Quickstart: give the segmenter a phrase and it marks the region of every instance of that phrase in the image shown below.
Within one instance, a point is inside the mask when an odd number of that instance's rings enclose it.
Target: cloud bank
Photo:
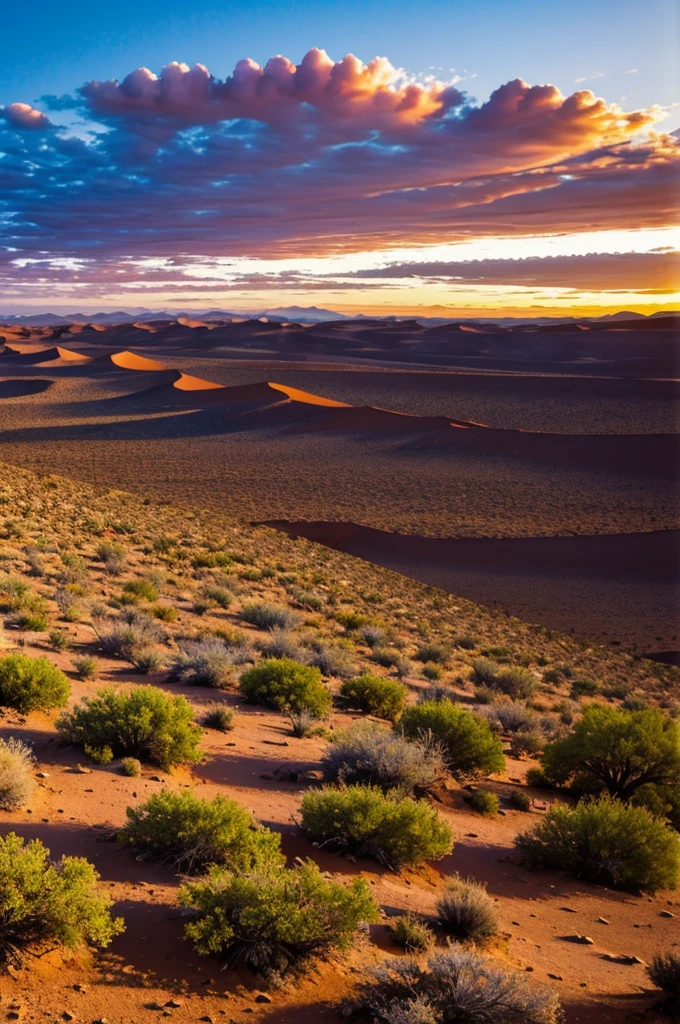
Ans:
[[[43,97],[47,109],[79,116],[75,129],[55,127],[45,113],[19,101],[0,108],[0,205],[4,241],[12,258],[49,260],[52,274],[99,280],[131,259],[313,256],[448,243],[479,236],[510,237],[616,229],[665,227],[676,220],[680,142],[656,127],[664,113],[656,107],[628,112],[582,88],[567,97],[552,85],[532,86],[519,79],[501,85],[483,104],[476,103],[452,82],[414,82],[382,57],[365,64],[350,54],[336,63],[322,50],[312,49],[298,65],[278,55],[262,66],[242,59],[227,79],[217,79],[202,65],[169,64],[158,74],[141,67],[120,80],[86,82],[73,96]]]

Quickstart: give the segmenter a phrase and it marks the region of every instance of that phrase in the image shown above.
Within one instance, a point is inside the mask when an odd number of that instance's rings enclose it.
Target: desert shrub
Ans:
[[[32,771],[34,760],[31,748],[21,740],[11,737],[6,740],[0,738],[0,809],[10,811],[26,805],[34,789],[34,781]]]
[[[121,618],[106,617],[93,619],[93,626],[97,635],[101,649],[105,654],[131,660],[135,651],[146,649],[166,638],[163,631],[155,620],[146,613],[135,610]]]
[[[320,761],[327,781],[350,784],[361,783],[377,786],[385,792],[392,789],[406,795],[430,789],[446,776],[446,760],[440,747],[428,737],[409,741],[401,735],[393,733],[365,721],[333,735],[333,740]]]
[[[377,786],[349,785],[306,792],[302,802],[300,829],[313,842],[360,856],[371,857],[391,868],[439,859],[447,855],[453,847],[452,831],[428,803],[394,795],[385,795]]]
[[[424,664],[422,671],[422,676],[430,681],[435,682],[441,679],[443,675],[443,672],[439,665],[433,662],[429,662]]]
[[[107,572],[113,575],[118,575],[124,570],[126,561],[126,551],[123,545],[118,542],[106,541],[102,541],[97,547],[96,552],[98,558],[102,561]]]
[[[522,701],[501,701],[492,705],[491,709],[504,734],[509,734],[529,729],[535,720],[535,713]]]
[[[531,808],[531,800],[527,793],[521,790],[513,790],[509,798],[509,805],[514,809],[525,812],[529,812]]]
[[[385,647],[388,640],[388,636],[385,630],[381,627],[368,625],[361,628],[361,637],[369,648],[378,648]]]
[[[248,702],[263,704],[281,711],[296,711],[307,710],[321,718],[325,717],[330,710],[332,701],[331,694],[324,685],[318,668],[303,665],[290,659],[266,659],[242,675],[239,683],[240,691]]]
[[[145,675],[151,672],[160,670],[163,664],[163,660],[161,655],[157,648],[153,647],[140,647],[132,649],[129,658],[130,662],[137,672]]]
[[[139,578],[125,583],[123,587],[123,593],[125,597],[133,601],[138,600],[144,600],[150,602],[155,602],[159,596],[158,588],[149,579]]]
[[[477,639],[469,635],[461,635],[454,638],[454,646],[463,650],[472,650],[476,648],[477,644]]]
[[[21,966],[24,954],[33,947],[52,947],[55,943],[74,950],[85,943],[104,948],[123,930],[122,918],[112,919],[110,912],[113,900],[97,887],[99,877],[92,864],[80,857],[64,857],[57,863],[51,862],[49,850],[37,839],[27,842],[12,832],[0,838],[0,962],[6,966]]]
[[[265,658],[289,658],[294,660],[301,661],[304,653],[295,635],[290,629],[275,627],[268,631],[268,637],[257,645]]]
[[[633,712],[608,706],[593,705],[588,707],[570,734],[548,745],[545,749],[541,763],[546,776],[557,784],[573,783],[578,780],[605,788],[610,795],[626,800],[631,798],[637,789],[648,784],[666,787],[680,785],[680,725],[657,708]]]
[[[383,667],[388,668],[394,667],[398,665],[403,656],[399,650],[393,647],[377,647],[372,650],[371,658],[375,663]]]
[[[487,817],[491,817],[496,816],[500,808],[500,800],[497,795],[487,790],[480,789],[475,790],[466,797],[466,801],[473,811]]]
[[[450,772],[459,778],[474,777],[478,775],[486,775],[503,770],[505,763],[500,740],[494,734],[487,721],[448,700],[426,702],[406,708],[400,721],[400,727],[407,737],[416,738],[429,734],[443,746]]]
[[[214,584],[207,584],[202,588],[201,595],[204,600],[214,606],[216,605],[221,608],[226,610],[231,604],[233,597],[227,588]]]
[[[61,717],[57,724],[58,731],[65,742],[80,746],[99,748],[110,746],[115,756],[134,756],[167,769],[177,764],[197,762],[200,758],[197,746],[202,730],[192,722],[192,709],[184,697],[167,695],[153,686],[139,686],[127,694],[108,688],[100,689],[94,697],[88,698]]]
[[[424,952],[431,948],[434,943],[434,934],[424,921],[411,913],[393,919],[388,926],[393,941],[409,953],[417,953]]]
[[[358,678],[347,680],[342,684],[340,692],[348,706],[393,721],[398,718],[404,707],[408,691],[406,687],[400,683],[393,680],[368,674],[364,674]]]
[[[129,777],[139,777],[142,773],[142,765],[138,758],[131,757],[124,757],[121,761],[121,765],[120,765],[122,774]]]
[[[513,757],[519,758],[523,756],[535,756],[541,752],[545,745],[545,736],[539,730],[533,729],[516,731],[511,737],[510,752]]]
[[[671,1016],[675,1016],[680,1010],[680,954],[668,950],[668,952],[655,954],[646,970],[646,972],[652,983],[662,990],[667,998],[663,1007]]]
[[[214,867],[205,878],[185,885],[180,889],[179,902],[192,909],[198,917],[186,926],[186,934],[200,955],[219,956],[232,965],[240,963],[266,975],[280,975],[311,957],[338,948],[347,949],[360,924],[377,921],[378,912],[366,880],[356,879],[348,886],[324,877],[315,863],[309,862],[291,869],[280,868],[235,875],[220,867]]]
[[[47,616],[47,605],[45,599],[39,595],[28,592],[21,598],[19,607],[12,616],[13,621],[20,629],[31,632],[46,632],[49,628],[49,622]]]
[[[584,696],[593,696],[597,694],[599,689],[598,685],[593,680],[581,679],[572,681],[570,692],[570,696],[572,700],[577,700]]]
[[[638,788],[632,798],[631,802],[638,806],[646,807],[654,816],[667,820],[676,830],[680,832],[680,786],[658,786],[651,783]]]
[[[220,688],[225,686],[232,680],[235,661],[233,652],[220,640],[214,637],[205,637],[199,640],[187,642],[182,645],[180,651],[174,656],[171,674],[173,678],[182,679],[192,684]]]
[[[495,935],[498,929],[498,923],[494,903],[481,883],[469,878],[465,879],[456,874],[450,877],[446,888],[436,906],[439,922],[447,934],[457,939],[469,939],[481,941]]]
[[[395,959],[372,971],[372,979],[364,985],[348,1009],[352,1017],[367,1024],[558,1024],[562,1017],[557,996],[551,991],[530,985],[524,974],[509,970],[474,952],[454,945],[446,951],[432,955],[425,966],[413,960]]]
[[[97,746],[89,744],[84,744],[83,749],[85,754],[93,761],[101,766],[105,766],[111,763],[114,759],[114,754],[110,745]]]
[[[299,615],[288,607],[266,602],[252,602],[244,605],[239,614],[243,620],[261,629],[271,629],[276,627],[286,629],[291,629],[299,622]]]
[[[356,666],[350,650],[340,644],[327,644],[320,642],[316,642],[309,656],[309,662],[320,669],[323,675],[327,677],[336,677],[344,679],[354,676],[356,671]]]
[[[126,808],[127,822],[120,836],[121,841],[133,847],[142,856],[171,863],[177,872],[196,873],[211,864],[221,864],[236,872],[248,871],[268,865],[280,866],[285,862],[280,850],[280,834],[258,825],[249,811],[236,802],[220,795],[209,801],[198,798],[190,792],[174,793],[162,790],[140,806]]]
[[[67,649],[71,643],[71,639],[68,633],[60,629],[54,629],[50,631],[48,639],[51,647],[58,652],[62,652]]]
[[[453,688],[444,684],[431,684],[426,690],[422,690],[418,696],[418,704],[447,700],[455,703],[457,696]]]
[[[644,808],[628,805],[608,797],[583,801],[573,809],[555,804],[542,821],[531,830],[517,837],[516,844],[531,868],[562,868],[575,876],[595,883],[633,891],[653,892],[665,888],[676,888],[680,882],[680,837],[661,820],[654,817]]]
[[[149,611],[152,616],[159,621],[166,622],[175,622],[178,617],[177,611],[173,606],[169,605],[156,604],[149,608]]]
[[[450,650],[446,645],[432,642],[428,642],[420,644],[415,655],[416,659],[424,663],[430,662],[440,664],[445,664],[448,660],[451,654]]]
[[[224,732],[230,731],[234,726],[233,720],[234,714],[232,709],[222,705],[217,705],[209,710],[203,718],[202,723],[205,727]]]
[[[532,673],[525,668],[519,667],[503,667],[488,658],[477,658],[473,662],[472,680],[474,684],[504,693],[515,700],[526,699],[535,692],[537,685],[536,680]]]
[[[83,613],[82,588],[78,586],[70,585],[58,588],[55,593],[55,601],[64,620],[76,623]]]
[[[316,727],[318,719],[312,712],[307,709],[303,709],[299,711],[291,711],[288,716],[291,724],[292,735],[296,738],[303,738],[311,734]]]
[[[35,710],[47,710],[65,705],[70,695],[70,684],[68,678],[45,657],[32,658],[23,654],[10,654],[0,658],[0,706],[12,707],[23,713]]]
[[[341,611],[335,614],[335,620],[349,632],[356,631],[367,625],[368,621],[366,616],[361,613],[353,611]]]
[[[94,657],[87,655],[81,655],[73,659],[73,664],[75,672],[79,679],[84,680],[92,680],[96,678],[98,673],[98,663]]]

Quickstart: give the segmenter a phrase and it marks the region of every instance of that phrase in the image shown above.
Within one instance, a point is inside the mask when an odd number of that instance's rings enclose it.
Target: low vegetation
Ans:
[[[340,692],[348,707],[358,709],[377,717],[395,721],[404,709],[408,692],[407,688],[399,682],[394,680],[369,674],[365,674],[359,677],[343,682]]]
[[[437,903],[436,907],[439,923],[447,934],[455,939],[481,941],[488,939],[498,931],[498,922],[495,907],[484,886],[473,879],[463,879],[458,874],[449,879],[447,887]]]
[[[201,755],[196,748],[202,731],[193,721],[193,711],[183,696],[170,697],[153,686],[139,686],[128,693],[118,692],[110,688],[101,688],[93,698],[86,698],[58,720],[57,727],[63,742],[97,751],[109,747],[114,756],[134,756],[165,769],[180,764],[197,762]]]
[[[98,876],[92,864],[83,858],[66,856],[56,863],[50,860],[50,851],[37,839],[28,842],[11,832],[0,839],[0,966],[20,967],[27,953],[59,945],[74,950],[85,944],[105,948],[123,929],[122,918],[111,918],[112,899],[98,887]]]
[[[45,657],[33,658],[23,654],[17,653],[0,658],[0,706],[11,707],[23,713],[38,710],[48,710],[64,706],[69,698],[71,690],[68,678]]]
[[[180,873],[195,873],[212,864],[220,864],[235,872],[248,871],[268,865],[280,866],[283,862],[280,846],[280,834],[258,825],[249,812],[236,802],[220,795],[209,801],[198,798],[188,791],[180,793],[163,792],[155,794],[143,805],[127,808],[127,822],[120,836],[122,842],[135,848],[142,856],[170,863]]]
[[[408,740],[400,734],[389,731],[373,723],[358,723],[352,727],[334,734],[321,762],[327,781],[350,784],[359,783],[377,786],[384,792],[391,790],[407,795],[429,790],[444,779],[447,773],[446,759],[439,745],[428,738]]]
[[[360,878],[347,885],[325,878],[315,864],[308,862],[293,868],[274,868],[237,875],[220,868],[213,868],[206,878],[184,885],[180,891],[180,903],[194,911],[195,919],[186,926],[186,934],[200,955],[220,957],[233,966],[241,963],[257,972],[276,977],[314,956],[335,949],[347,949],[360,924],[377,921],[378,912],[368,884]]]
[[[330,691],[323,685],[320,669],[285,659],[266,659],[242,675],[239,684],[240,691],[248,702],[262,704],[285,712],[306,710],[311,712],[318,718],[326,717],[331,708],[332,700]]]
[[[392,919],[389,925],[389,930],[393,941],[408,953],[421,953],[426,951],[434,945],[435,937],[430,927],[421,919],[411,913]]]
[[[21,740],[11,737],[6,740],[0,738],[0,809],[10,811],[25,806],[32,795],[35,783],[32,772],[34,765],[34,758],[31,748]]]
[[[672,951],[655,954],[647,968],[647,974],[653,984],[662,990],[665,997],[662,1008],[668,1015],[675,1019],[680,1015],[680,954]]]
[[[515,843],[531,868],[555,868],[565,870],[576,877],[599,884],[637,892],[653,893],[661,889],[676,889],[680,883],[680,836],[663,821],[655,817],[644,808],[632,806],[608,797],[583,801],[573,809],[563,805],[554,805],[542,821],[531,830],[518,836]]]
[[[554,992],[530,985],[525,975],[506,968],[488,958],[455,945],[446,951],[432,955],[425,966],[414,960],[404,959],[392,960],[374,971],[348,1009],[352,1018],[367,1024],[488,1024],[558,1024],[562,1019],[558,998]]]
[[[450,828],[426,802],[384,793],[375,786],[349,785],[307,792],[302,800],[300,826],[301,830],[315,845],[374,859],[386,866],[392,868],[440,859],[450,853],[453,847],[453,836]]]
[[[445,699],[438,701],[425,701],[417,705],[406,708],[399,724],[405,736],[417,739],[429,735],[442,745],[449,769],[454,776],[460,779],[489,775],[503,770],[505,763],[502,744],[485,719]]]

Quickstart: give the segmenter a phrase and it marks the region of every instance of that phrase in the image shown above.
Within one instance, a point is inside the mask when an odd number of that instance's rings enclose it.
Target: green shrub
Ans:
[[[145,675],[151,672],[160,670],[163,664],[163,660],[159,651],[153,647],[133,648],[130,654],[129,661],[138,673]]]
[[[664,992],[666,999],[662,1009],[672,1017],[677,1017],[680,1007],[680,954],[670,951],[664,953],[658,953],[653,956],[650,965],[646,968],[646,972],[652,983]]]
[[[11,654],[0,658],[0,706],[12,707],[23,713],[35,710],[47,710],[65,705],[70,695],[70,684],[68,678],[45,657],[32,658],[23,654]]]
[[[466,799],[472,810],[484,816],[491,817],[497,815],[500,808],[500,800],[497,795],[487,790],[480,789],[472,792]]]
[[[609,797],[602,797],[596,800],[583,801],[573,809],[559,805],[553,806],[545,818],[531,830],[517,837],[516,844],[531,868],[561,868],[577,877],[599,884],[637,892],[643,891],[652,893],[660,889],[677,887],[680,882],[680,837],[662,821],[654,817],[644,808],[631,806]]]
[[[358,630],[367,625],[367,617],[360,613],[352,611],[337,612],[334,619],[349,632]]]
[[[122,758],[120,766],[122,774],[129,777],[139,777],[142,773],[142,766],[140,760],[131,756]]]
[[[451,772],[458,778],[468,778],[480,775],[487,775],[503,770],[505,763],[501,741],[497,737],[486,720],[448,700],[428,701],[406,708],[400,721],[400,727],[407,737],[416,738],[429,734],[442,745]]]
[[[94,657],[87,655],[82,655],[73,659],[73,664],[75,672],[79,679],[84,680],[92,680],[96,678],[98,674],[98,663]]]
[[[135,579],[124,584],[123,593],[126,597],[135,600],[145,600],[149,602],[155,602],[159,596],[158,588],[148,579]]]
[[[179,894],[180,903],[194,910],[199,916],[186,927],[186,934],[200,955],[220,956],[233,965],[240,962],[257,971],[270,975],[281,975],[288,969],[313,956],[338,948],[348,948],[360,924],[378,920],[378,911],[366,881],[358,878],[346,886],[324,877],[314,862],[308,862],[293,869],[275,869],[238,875],[230,873],[223,868],[213,868],[206,878],[183,886]]]
[[[473,662],[472,680],[474,684],[504,693],[515,700],[527,699],[536,691],[537,682],[533,674],[525,668],[519,667],[503,667],[486,658],[477,658]]]
[[[215,637],[205,637],[199,640],[184,643],[174,659],[172,670],[172,677],[181,679],[193,684],[222,688],[232,680],[235,661],[234,653],[227,647],[223,641]]]
[[[218,586],[214,584],[206,584],[202,589],[202,595],[204,599],[212,605],[216,605],[223,609],[227,609],[230,605],[232,601],[232,594],[226,588]]]
[[[645,807],[655,816],[666,820],[680,833],[680,786],[668,786],[648,784],[638,788],[632,798],[632,804]]]
[[[332,702],[331,694],[323,684],[321,674],[318,668],[304,665],[290,659],[266,659],[242,675],[239,684],[240,691],[248,702],[261,704],[286,712],[308,710],[321,719],[329,713]]]
[[[664,787],[680,786],[680,725],[658,709],[628,711],[608,706],[593,705],[585,709],[583,716],[569,735],[545,747],[541,763],[546,776],[557,784],[573,783],[577,780],[607,789],[609,795],[629,800],[639,787],[651,784]]]
[[[20,611],[13,617],[16,624],[21,630],[40,633],[45,632],[49,629],[49,621],[44,611]]]
[[[447,887],[436,905],[439,922],[449,936],[459,939],[485,940],[498,932],[498,922],[495,907],[484,886],[473,879],[465,879],[457,874],[449,878]]]
[[[271,865],[280,866],[285,862],[280,850],[280,834],[258,825],[250,812],[237,803],[220,795],[209,801],[198,798],[190,792],[174,793],[163,790],[138,807],[127,807],[127,823],[121,834],[121,841],[132,846],[143,856],[171,863],[177,872],[195,873],[212,864],[220,864],[235,872],[249,871]]]
[[[169,605],[156,604],[149,608],[149,611],[154,618],[163,622],[175,622],[178,617],[177,611],[173,606]]]
[[[252,602],[244,605],[239,615],[244,621],[263,629],[270,629],[275,627],[291,629],[299,622],[299,614],[287,607],[265,602]]]
[[[472,650],[476,648],[478,642],[476,638],[469,635],[462,635],[454,638],[454,646],[463,650]]]
[[[422,676],[430,681],[435,682],[441,679],[443,675],[442,669],[435,662],[429,662],[423,665]]]
[[[529,812],[531,808],[531,800],[528,794],[521,790],[513,790],[509,798],[509,805],[514,809],[524,812]]]
[[[584,696],[594,696],[598,693],[599,687],[595,682],[585,679],[575,680],[571,683],[570,693],[571,700],[577,700]]]
[[[83,745],[84,752],[91,760],[100,765],[105,766],[109,764],[113,761],[114,757],[113,751],[109,744],[99,747],[88,744]]]
[[[342,683],[340,692],[349,707],[357,709],[391,721],[396,720],[404,709],[408,692],[407,688],[402,684],[393,680],[369,674],[365,674],[357,678],[348,680]]]
[[[0,738],[0,809],[11,811],[26,805],[32,794],[34,787],[34,779],[32,773],[34,760],[31,748],[21,740],[11,737],[6,740]]]
[[[356,664],[349,649],[341,643],[335,644],[327,644],[316,640],[309,657],[309,662],[320,669],[323,675],[327,677],[350,678],[356,674]]]
[[[165,638],[163,631],[156,621],[143,611],[134,610],[127,612],[122,618],[102,617],[93,617],[93,625],[101,647],[105,654],[132,661],[136,652],[147,649]]]
[[[38,948],[62,945],[74,950],[85,943],[104,948],[123,930],[122,918],[112,919],[109,911],[114,901],[97,887],[98,876],[93,866],[82,857],[65,857],[56,863],[51,862],[49,851],[38,839],[27,842],[12,832],[0,838],[0,962],[7,966],[21,966],[25,952]]]
[[[332,742],[320,760],[327,781],[350,784],[361,783],[378,786],[384,792],[395,790],[404,795],[413,795],[415,791],[426,791],[445,779],[447,770],[445,757],[438,744],[426,738],[421,740],[408,740],[400,734],[394,733],[368,722],[361,722],[350,728],[333,734]]]
[[[440,859],[449,854],[453,846],[452,831],[428,803],[394,795],[386,795],[377,787],[358,785],[326,787],[320,790],[307,792],[302,800],[300,829],[312,842],[360,856],[371,857],[391,868]]]
[[[388,926],[393,941],[408,953],[418,953],[425,952],[433,946],[435,937],[430,928],[419,918],[409,913],[393,919]]]
[[[200,728],[192,722],[192,709],[184,697],[167,695],[153,686],[140,686],[125,694],[109,688],[100,689],[94,697],[85,699],[57,722],[58,731],[65,742],[80,746],[99,748],[110,746],[115,756],[134,756],[165,769],[178,764],[197,762],[201,756],[197,748],[201,733]]]
[[[233,710],[223,705],[217,705],[210,709],[202,720],[202,724],[206,727],[217,731],[226,732],[231,730],[234,726],[233,720],[234,716]]]
[[[445,664],[448,660],[451,654],[450,649],[445,645],[431,642],[427,642],[419,646],[415,655],[416,659],[424,663],[430,662],[440,664]]]
[[[508,969],[474,952],[454,945],[446,951],[432,955],[425,966],[413,960],[395,959],[373,970],[373,980],[364,984],[347,1009],[353,1019],[372,1024],[391,1022],[395,1024],[558,1024],[563,1019],[555,992],[530,985],[525,975]]]
[[[546,741],[544,736],[539,730],[533,729],[528,729],[515,732],[511,737],[510,752],[513,757],[518,758],[525,756],[536,756],[544,749]]]
[[[68,633],[61,629],[52,629],[49,634],[49,642],[51,647],[58,652],[62,652],[70,647],[71,639]]]
[[[299,711],[291,711],[288,716],[291,724],[291,729],[292,735],[296,738],[303,738],[311,734],[317,726],[318,719],[313,713],[306,709]]]

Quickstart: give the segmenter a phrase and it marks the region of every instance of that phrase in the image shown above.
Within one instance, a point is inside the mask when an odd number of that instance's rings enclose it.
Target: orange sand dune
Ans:
[[[223,385],[182,373],[172,386],[178,390],[185,391],[224,390],[228,390]]]
[[[272,382],[267,382],[269,387],[277,390],[287,395],[290,400],[307,404],[337,408],[352,408],[348,404],[312,394],[307,392],[283,385]]]
[[[169,369],[167,365],[159,361],[147,358],[128,350],[122,350],[98,357],[92,361],[92,369],[123,369],[146,372],[152,372],[165,371]]]
[[[193,329],[202,328],[211,329],[209,324],[203,321],[186,317],[178,317],[177,322],[180,325]]]
[[[89,357],[60,346],[54,346],[44,349],[24,351],[6,345],[0,356],[11,359],[14,365],[48,366],[80,364],[89,362]]]

